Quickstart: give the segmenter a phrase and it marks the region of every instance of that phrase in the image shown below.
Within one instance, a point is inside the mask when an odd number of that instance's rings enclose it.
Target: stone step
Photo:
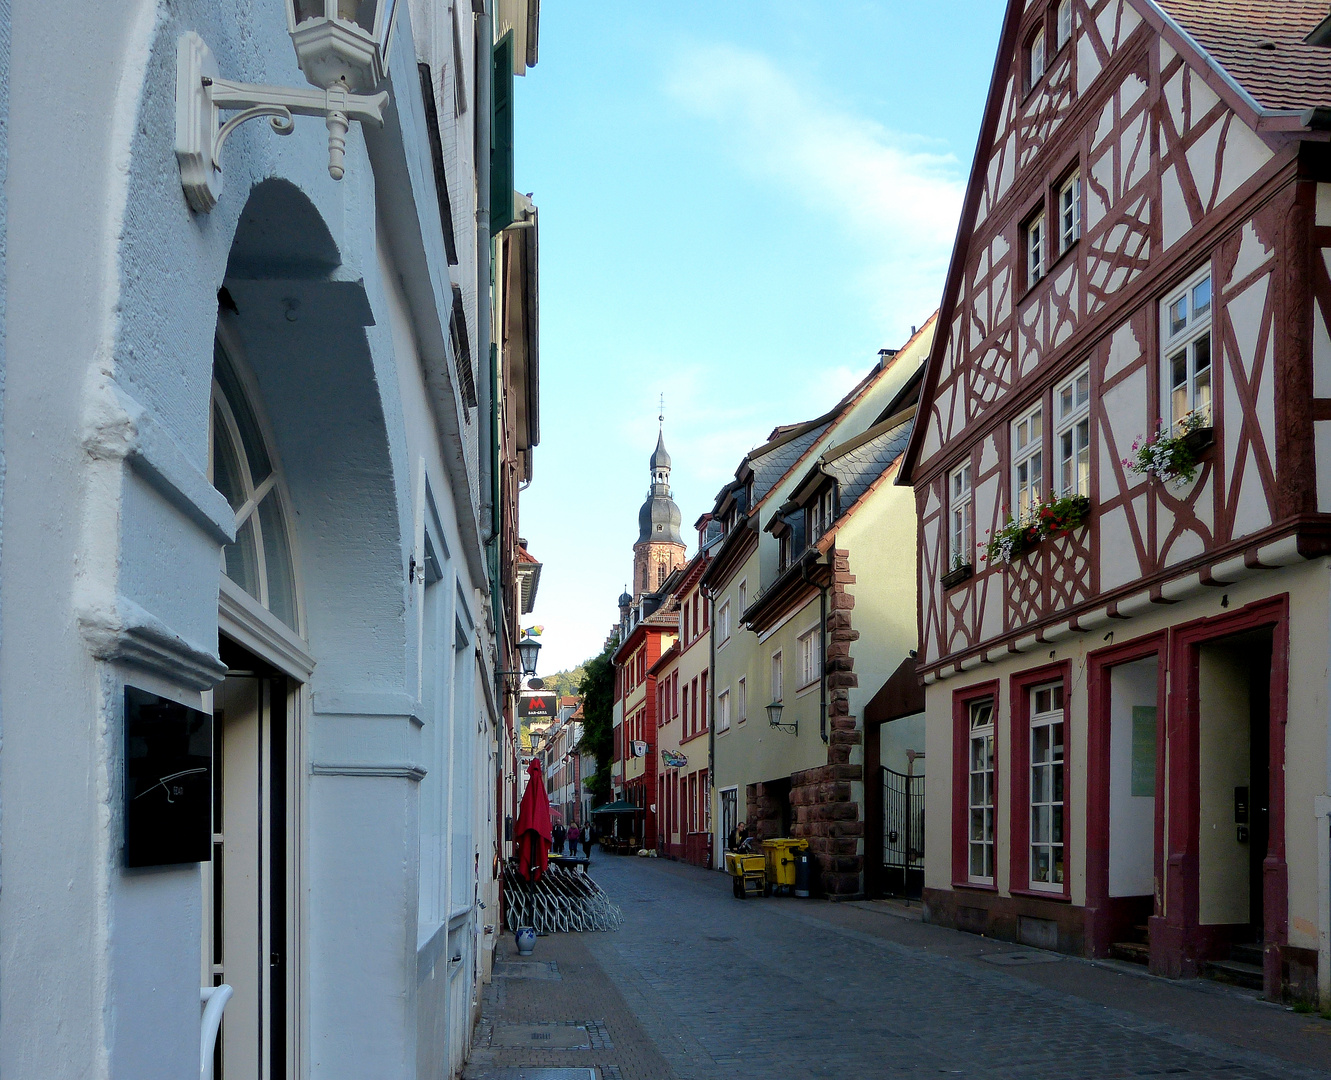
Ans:
[[[1206,975],[1219,981],[1225,982],[1251,989],[1263,989],[1263,969],[1258,965],[1229,960],[1207,962],[1204,969]]]
[[[1149,945],[1139,942],[1116,942],[1111,944],[1110,949],[1111,957],[1129,962],[1145,965],[1149,963]]]
[[[1236,962],[1261,967],[1263,963],[1263,946],[1259,944],[1237,944],[1231,946],[1229,960]]]

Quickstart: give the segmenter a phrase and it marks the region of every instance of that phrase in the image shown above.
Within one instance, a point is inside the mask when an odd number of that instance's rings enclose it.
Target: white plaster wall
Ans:
[[[216,298],[249,189],[264,178],[286,177],[323,222],[341,264],[334,274],[369,307],[371,327],[320,326],[318,296],[283,328],[281,281],[235,286],[246,353],[288,478],[315,674],[306,763],[334,771],[309,778],[302,852],[307,890],[302,938],[303,1068],[325,1076],[406,1076],[415,1073],[418,805],[415,784],[402,773],[420,749],[411,713],[419,684],[416,598],[406,579],[420,515],[413,479],[418,461],[431,474],[445,529],[465,552],[449,500],[475,478],[453,479],[438,450],[439,433],[421,405],[418,358],[404,339],[378,243],[377,187],[420,214],[418,261],[446,283],[435,209],[422,188],[422,141],[407,94],[419,93],[410,23],[402,18],[391,77],[406,156],[384,135],[372,156],[357,125],[348,138],[347,177],[340,185],[327,176],[326,130],[316,120],[298,119],[294,135],[278,140],[264,123],[243,125],[227,143],[223,200],[210,216],[189,213],[180,190],[173,151],[176,37],[187,28],[202,33],[229,78],[302,86],[280,4],[223,9],[197,0],[164,7],[146,0],[101,8],[21,1],[13,15],[16,64],[10,74],[8,259],[8,352],[25,357],[4,383],[4,459],[22,480],[3,489],[3,520],[11,522],[0,580],[0,705],[6,725],[0,768],[5,884],[0,901],[0,1072],[15,1076],[182,1077],[198,1070],[199,872],[193,867],[130,874],[120,869],[120,695],[125,680],[200,705],[216,640],[219,509],[204,477]],[[146,668],[124,662],[128,620],[144,620],[179,638]],[[145,431],[157,441],[144,466]],[[320,331],[339,338],[314,351]],[[282,356],[281,340],[303,346]]]

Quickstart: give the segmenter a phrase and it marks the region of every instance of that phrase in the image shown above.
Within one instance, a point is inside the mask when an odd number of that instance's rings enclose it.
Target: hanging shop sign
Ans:
[[[520,719],[553,719],[556,711],[556,696],[552,694],[534,694],[521,696],[518,703],[518,714]]]
[[[677,751],[666,749],[662,749],[661,753],[664,765],[669,768],[674,768],[681,769],[687,767],[687,756]]]

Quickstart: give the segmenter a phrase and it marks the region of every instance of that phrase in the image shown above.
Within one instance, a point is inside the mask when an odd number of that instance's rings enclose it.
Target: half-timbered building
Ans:
[[[1331,157],[1327,151],[1331,53],[1305,40],[1328,11],[1323,0],[1011,0],[902,483],[914,484],[919,518],[919,671],[927,688],[929,858],[925,898],[930,920],[1067,951],[1147,958],[1153,971],[1177,978],[1223,965],[1277,993],[1328,994],[1328,561],[1331,527]]]

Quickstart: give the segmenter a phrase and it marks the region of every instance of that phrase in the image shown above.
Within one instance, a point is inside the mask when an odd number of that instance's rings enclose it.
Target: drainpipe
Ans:
[[[819,620],[821,657],[820,664],[820,736],[825,745],[829,740],[827,725],[827,598],[828,587],[824,584],[819,584],[820,598],[820,616]],[[801,577],[804,582],[810,584],[814,583],[808,574],[809,560],[801,560]]]
[[[477,241],[477,355],[480,378],[478,420],[481,518],[484,541],[489,542],[497,532],[494,526],[496,503],[492,489],[496,479],[495,458],[497,454],[496,425],[498,397],[494,377],[495,360],[491,326],[492,314],[491,298],[493,253],[490,225],[490,172],[493,57],[493,36],[492,19],[487,2],[476,16],[475,97],[475,139],[474,150],[477,187],[476,229]]]
[[[710,590],[699,589],[707,598],[709,606],[708,618],[709,632],[709,692],[713,700],[709,703],[708,759],[708,790],[707,795],[709,811],[715,810],[713,800],[716,789],[715,768],[714,762],[715,757],[716,717],[715,703],[716,695],[716,669],[715,665],[716,651],[714,598]],[[711,817],[714,836],[712,858],[708,861],[714,861],[717,852],[724,849],[725,839],[718,845],[715,840],[715,824],[719,818],[713,811]]]

